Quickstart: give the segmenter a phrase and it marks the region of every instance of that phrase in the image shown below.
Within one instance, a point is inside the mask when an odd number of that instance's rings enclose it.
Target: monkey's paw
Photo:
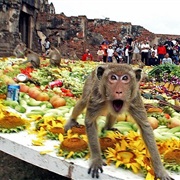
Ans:
[[[155,175],[155,180],[159,180],[157,179],[164,180],[175,180],[175,179],[171,177],[165,172],[161,174],[161,173],[158,174],[157,172]]]
[[[69,123],[68,121],[64,128],[65,132],[66,132],[74,126],[78,126],[76,127],[80,126],[79,123],[74,120],[70,120]]]
[[[103,170],[103,167],[102,169],[103,164],[105,167],[106,165],[107,164],[100,159],[95,159],[97,160],[93,160],[91,164],[89,169],[88,170],[88,174],[92,174],[92,178],[97,177],[95,178],[99,178],[99,169],[102,174]]]

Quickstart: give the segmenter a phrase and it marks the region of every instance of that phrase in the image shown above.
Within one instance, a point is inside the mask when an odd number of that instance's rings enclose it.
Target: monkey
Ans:
[[[51,58],[50,59],[50,64],[51,66],[55,66],[59,67],[68,68],[70,72],[71,71],[72,71],[71,67],[67,66],[65,66],[61,65],[61,54],[58,49],[53,46],[50,46],[52,47],[48,50],[47,51],[47,57]]]
[[[36,68],[40,68],[40,59],[38,54],[27,48],[27,49],[25,53],[27,57],[27,60],[20,64],[25,64],[29,62],[30,62],[33,67]]]
[[[25,44],[21,42],[21,43],[18,44],[15,48],[13,52],[14,55],[18,58],[24,58],[26,49],[27,49],[26,46],[26,44]]]
[[[47,49],[47,57],[51,58],[50,59],[50,65],[53,66],[58,66],[59,68],[61,61],[61,55],[58,49],[53,46],[52,45],[48,51]]]
[[[101,115],[104,110],[107,112],[106,121],[103,131],[112,129],[118,115],[125,111],[129,112],[135,120],[140,129],[141,135],[146,146],[150,154],[153,168],[155,173],[155,179],[168,180],[174,180],[168,174],[162,164],[154,136],[152,128],[149,123],[147,119],[147,113],[144,106],[139,89],[139,83],[141,79],[141,69],[134,69],[130,66],[132,65],[124,64],[107,63],[97,66],[87,78],[84,85],[82,95],[75,106],[69,119],[65,125],[65,131],[66,131],[74,126],[78,126],[77,118],[83,111],[86,107],[85,124],[86,130],[91,157],[90,168],[89,166],[88,173],[93,177],[99,178],[99,170],[102,174],[103,170],[103,165],[107,165],[103,161],[101,155],[101,151],[99,142],[98,137],[96,119]]]

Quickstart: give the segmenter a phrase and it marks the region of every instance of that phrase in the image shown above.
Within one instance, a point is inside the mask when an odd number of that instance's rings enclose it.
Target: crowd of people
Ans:
[[[169,38],[164,42],[160,42],[157,44],[151,45],[149,40],[145,39],[142,41],[136,40],[138,39],[134,39],[129,35],[125,37],[120,41],[118,41],[115,36],[114,38],[113,36],[112,41],[104,40],[99,47],[97,51],[97,57],[98,55],[97,61],[104,62],[104,63],[109,62],[125,63],[132,64],[139,63],[139,62],[143,63],[148,66],[152,66],[161,64],[168,63],[179,65],[180,64],[179,60],[180,56],[180,43],[178,40],[174,40],[170,38]],[[88,48],[82,58],[83,61],[89,60],[93,60],[92,54],[91,54],[89,49]]]

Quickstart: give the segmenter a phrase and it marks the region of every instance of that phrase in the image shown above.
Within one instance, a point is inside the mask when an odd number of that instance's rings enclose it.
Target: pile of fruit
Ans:
[[[37,136],[32,142],[32,145],[43,146],[44,142],[49,139],[60,141],[60,146],[55,149],[58,156],[63,156],[66,158],[89,158],[89,153],[87,143],[87,138],[84,125],[84,113],[78,117],[78,122],[82,125],[78,128],[69,130],[66,134],[64,131],[64,125],[69,118],[72,111],[73,107],[82,93],[82,89],[86,78],[92,70],[98,63],[96,62],[86,62],[67,60],[62,60],[63,67],[58,68],[49,66],[49,60],[41,59],[41,69],[34,69],[26,65],[19,65],[18,59],[12,57],[10,58],[0,58],[0,97],[1,101],[0,128],[0,132],[5,133],[17,132],[21,130],[26,130],[32,133],[36,132]],[[147,112],[148,120],[153,128],[158,147],[166,168],[173,171],[180,172],[180,161],[179,163],[180,149],[180,67],[175,65],[162,65],[152,68],[144,68],[145,73],[147,73],[150,81],[141,82],[140,89]],[[100,116],[98,120],[98,130],[99,138],[104,157],[109,165],[113,162],[116,166],[130,169],[135,173],[140,172],[144,173],[147,179],[154,178],[153,171],[149,163],[146,148],[142,140],[137,126],[132,117],[128,112],[123,112],[118,118],[114,128],[118,130],[117,132],[109,131],[102,133],[101,131],[105,123],[105,116]],[[10,99],[6,99],[8,84],[20,84],[19,101],[14,101]],[[15,118],[17,126],[12,125],[12,118],[9,118],[11,111],[15,112],[19,118]],[[28,77],[26,82],[21,82],[16,78],[20,74],[24,74]],[[6,114],[6,121],[3,115]],[[21,123],[23,128],[20,128]],[[9,65],[11,61],[12,66]]]

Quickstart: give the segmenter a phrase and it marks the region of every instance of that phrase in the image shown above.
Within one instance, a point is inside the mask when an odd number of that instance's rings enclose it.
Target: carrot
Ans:
[[[162,113],[163,112],[161,108],[153,107],[149,108],[147,111],[148,113],[157,112]]]

